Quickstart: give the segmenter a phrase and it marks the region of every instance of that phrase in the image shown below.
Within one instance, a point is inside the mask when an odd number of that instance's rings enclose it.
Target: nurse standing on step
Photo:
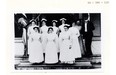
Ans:
[[[71,49],[70,35],[70,32],[68,30],[69,27],[68,26],[64,26],[64,32],[61,33],[59,38],[60,40],[59,45],[60,43],[60,59],[61,63],[67,63],[65,64],[69,63],[67,64],[73,64],[75,60],[73,52]]]
[[[54,64],[58,62],[58,56],[57,51],[58,53],[56,44],[57,43],[57,39],[58,39],[57,35],[53,33],[53,28],[51,26],[48,30],[47,41],[47,43],[45,51],[45,63],[50,64]]]
[[[31,37],[30,36],[31,42],[32,43],[30,49],[29,59],[30,63],[39,63],[43,62],[43,53],[41,41],[41,36],[39,27],[34,27],[33,29],[34,31]]]
[[[72,44],[72,48],[73,54],[75,58],[81,58],[81,51],[78,37],[80,36],[79,30],[74,21],[72,24],[72,26],[69,30],[71,34],[70,35],[71,40]]]
[[[52,20],[52,25],[53,23],[52,29],[53,27],[53,32],[58,38],[58,30],[59,30],[57,26],[56,28],[56,25],[58,21],[56,20]],[[57,40],[56,44],[58,52],[59,52],[59,45]]]
[[[37,26],[35,23],[35,22],[32,18],[31,23],[28,27],[27,31],[28,43],[28,54],[32,53],[30,52],[31,50],[32,42],[32,38],[31,40],[32,35],[34,32],[33,28]]]
[[[45,52],[46,44],[46,37],[48,29],[48,25],[47,27],[46,22],[47,20],[44,18],[43,17],[41,21],[42,23],[41,31],[42,35],[42,44],[43,52]]]

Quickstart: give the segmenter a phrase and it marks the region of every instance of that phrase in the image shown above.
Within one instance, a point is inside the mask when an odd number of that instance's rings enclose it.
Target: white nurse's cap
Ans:
[[[60,21],[64,20],[65,21],[67,20],[65,18],[61,18]]]
[[[48,21],[44,18],[43,17],[41,21]]]
[[[65,24],[65,26],[71,26],[69,24]]]
[[[52,20],[52,22],[59,22],[56,20]]]

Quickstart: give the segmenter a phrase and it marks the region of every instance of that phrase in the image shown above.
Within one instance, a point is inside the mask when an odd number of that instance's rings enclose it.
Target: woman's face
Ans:
[[[46,23],[44,20],[42,23],[42,26],[47,24]]]
[[[52,33],[54,31],[51,29],[50,28],[49,33]]]
[[[33,30],[36,32],[38,32],[38,29],[36,28]]]
[[[65,22],[66,21],[62,20],[62,24],[65,24]]]
[[[35,25],[35,22],[32,22],[32,25]]]
[[[53,26],[56,26],[56,24],[57,23],[53,22]]]

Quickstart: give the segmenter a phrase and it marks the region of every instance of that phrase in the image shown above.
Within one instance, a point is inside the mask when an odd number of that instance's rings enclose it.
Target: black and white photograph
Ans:
[[[14,69],[17,70],[77,70],[82,69],[80,70],[87,69],[100,69],[102,68],[102,64],[101,57],[102,59],[101,46],[101,13],[54,13],[41,13],[37,12],[39,13],[14,13],[14,43],[15,47],[14,54],[14,61],[15,61],[14,65]]]

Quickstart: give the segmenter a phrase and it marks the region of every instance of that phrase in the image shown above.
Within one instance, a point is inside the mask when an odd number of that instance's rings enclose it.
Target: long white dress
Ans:
[[[57,35],[56,35],[52,33],[50,34],[48,34],[47,37],[47,43],[45,51],[45,63],[52,64],[53,63],[57,63],[58,61],[57,47],[56,45],[57,39]]]
[[[75,59],[76,58],[80,58],[81,56],[81,51],[79,43],[79,39],[78,38],[80,35],[78,28],[74,27],[72,27],[68,30],[72,33],[70,34],[72,45],[72,49],[74,52]]]
[[[46,34],[47,36],[48,27],[45,25],[41,27],[42,35],[42,44],[43,52],[45,52],[46,44]]]
[[[57,35],[58,38],[58,27],[53,26],[52,29],[53,27],[53,34]],[[59,52],[59,44],[57,40],[56,44],[58,52]]]
[[[44,60],[43,55],[43,53],[41,41],[41,34],[37,33],[35,33],[31,34],[31,38],[30,36],[31,41],[29,53],[29,61],[32,63],[39,63],[43,61]]]
[[[59,41],[60,47],[60,59],[58,59],[62,62],[66,62],[73,61],[75,60],[73,53],[73,52],[70,48],[71,43],[70,40],[70,32],[69,31],[65,32],[65,31],[61,33],[59,38],[60,40],[59,39],[60,43]]]
[[[59,26],[59,30],[62,32],[59,32],[59,37],[60,37],[61,33],[64,32],[64,26],[67,24],[63,24]],[[60,42],[60,38],[59,38],[58,45],[59,51],[60,49],[60,45],[61,47]]]
[[[32,25],[28,27],[27,35],[28,37],[28,55],[30,53],[32,40],[31,38],[33,33],[34,33],[34,32],[33,28],[37,25]]]

